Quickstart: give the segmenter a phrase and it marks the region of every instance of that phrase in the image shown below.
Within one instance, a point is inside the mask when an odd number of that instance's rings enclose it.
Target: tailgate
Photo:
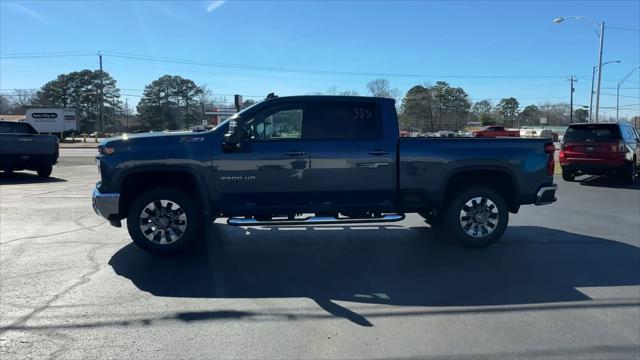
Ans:
[[[586,143],[566,143],[563,147],[565,157],[575,159],[583,159],[587,160],[592,159],[615,160],[620,158],[621,154],[618,150],[618,143],[600,142],[590,142]]]
[[[57,145],[55,136],[43,135],[19,134],[0,134],[0,154],[5,155],[55,155]]]

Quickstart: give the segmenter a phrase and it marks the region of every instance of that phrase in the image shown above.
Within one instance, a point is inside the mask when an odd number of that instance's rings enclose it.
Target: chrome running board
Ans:
[[[318,217],[314,216],[298,219],[293,219],[271,220],[261,221],[251,218],[230,218],[226,221],[228,225],[237,226],[261,226],[284,225],[311,225],[334,224],[353,224],[370,223],[393,222],[401,221],[405,218],[405,214],[386,214],[381,217],[375,218],[346,218],[324,217]]]

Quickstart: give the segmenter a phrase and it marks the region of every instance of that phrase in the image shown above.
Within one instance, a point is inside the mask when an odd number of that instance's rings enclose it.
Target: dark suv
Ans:
[[[631,183],[635,181],[639,167],[640,151],[640,140],[634,127],[627,123],[586,123],[570,125],[565,134],[562,142],[559,157],[560,164],[562,168],[562,176],[565,181],[573,181],[577,175],[585,174],[598,175],[612,173],[622,177],[626,182]]]

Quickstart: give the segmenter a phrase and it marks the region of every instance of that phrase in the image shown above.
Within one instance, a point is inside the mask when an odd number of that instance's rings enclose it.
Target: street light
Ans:
[[[600,95],[601,84],[602,66],[603,66],[602,61],[603,48],[604,32],[605,26],[604,21],[601,22],[600,27],[600,32],[596,28],[596,23],[589,18],[581,16],[567,16],[563,17],[560,17],[553,20],[554,23],[559,24],[565,20],[569,19],[573,19],[585,22],[595,33],[598,37],[600,41],[599,44],[598,71],[598,78],[596,94],[596,101],[595,122],[598,122],[599,115]]]
[[[589,122],[591,122],[592,116],[593,95],[594,93],[593,89],[594,85],[594,81],[595,73],[597,66],[593,66],[592,73],[591,90],[590,95],[589,116]],[[620,63],[622,62],[617,60],[615,61],[609,61],[602,64],[603,67],[608,64],[613,63]]]
[[[617,92],[616,97],[617,95],[616,102],[616,123],[619,119],[619,92],[620,88],[627,79],[632,75],[635,70],[640,69],[640,67],[636,67],[631,70],[617,85]]]

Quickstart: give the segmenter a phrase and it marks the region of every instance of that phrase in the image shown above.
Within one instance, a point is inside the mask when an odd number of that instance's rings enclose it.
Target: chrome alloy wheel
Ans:
[[[174,243],[183,236],[187,226],[187,217],[185,212],[179,204],[169,200],[155,200],[145,206],[140,215],[140,220],[139,224],[142,234],[151,242],[164,245]]]
[[[477,238],[485,237],[491,234],[496,228],[499,221],[499,215],[497,206],[489,199],[485,197],[474,197],[466,202],[460,212],[459,219],[462,229],[470,236]]]

